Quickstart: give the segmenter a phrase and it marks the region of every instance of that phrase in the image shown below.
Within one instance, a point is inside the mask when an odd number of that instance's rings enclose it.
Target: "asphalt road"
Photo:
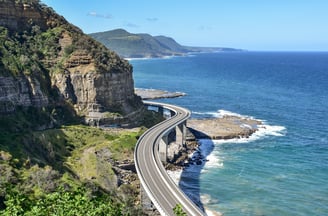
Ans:
[[[196,206],[181,190],[172,180],[168,175],[161,162],[159,156],[158,148],[160,139],[167,132],[190,117],[190,111],[184,108],[172,105],[152,102],[144,102],[147,104],[151,104],[157,106],[161,106],[175,112],[174,116],[156,125],[145,132],[139,139],[135,149],[135,163],[138,175],[142,185],[150,199],[161,214],[162,215],[174,215],[173,209],[177,204],[181,204],[187,215],[205,215],[205,213]]]

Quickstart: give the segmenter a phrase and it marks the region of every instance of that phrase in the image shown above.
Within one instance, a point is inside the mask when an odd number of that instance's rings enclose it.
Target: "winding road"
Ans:
[[[134,156],[136,169],[142,185],[147,194],[161,215],[174,215],[173,209],[177,204],[181,204],[186,215],[205,215],[205,213],[196,206],[181,190],[172,180],[168,175],[160,159],[158,150],[160,141],[163,135],[185,121],[190,117],[190,111],[184,108],[168,104],[149,102],[143,102],[146,104],[164,108],[173,111],[175,115],[156,125],[145,132],[139,139],[136,146]]]

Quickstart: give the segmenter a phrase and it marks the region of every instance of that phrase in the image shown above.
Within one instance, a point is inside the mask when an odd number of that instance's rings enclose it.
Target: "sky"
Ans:
[[[163,35],[174,38],[179,44],[191,46],[227,47],[258,51],[328,51],[328,0],[41,0],[41,2],[51,7],[58,13],[87,33],[101,32],[121,28],[133,33],[147,33],[154,36]]]

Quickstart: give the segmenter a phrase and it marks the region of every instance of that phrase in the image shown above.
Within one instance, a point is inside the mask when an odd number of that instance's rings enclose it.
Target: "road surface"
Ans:
[[[161,137],[177,125],[187,120],[190,116],[190,111],[184,108],[172,105],[152,102],[143,102],[149,105],[161,106],[165,109],[169,109],[175,113],[175,115],[156,125],[145,132],[139,139],[135,149],[135,164],[140,181],[147,194],[161,215],[174,215],[173,209],[177,204],[181,204],[186,215],[205,215],[205,213],[196,206],[181,190],[172,180],[168,175],[160,160],[158,149]]]

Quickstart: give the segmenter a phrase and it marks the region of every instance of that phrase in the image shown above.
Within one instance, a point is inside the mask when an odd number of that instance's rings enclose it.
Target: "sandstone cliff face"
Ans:
[[[132,73],[97,73],[94,71],[81,72],[67,69],[64,73],[55,74],[53,77],[53,84],[58,87],[63,97],[73,102],[78,112],[109,111],[122,111],[125,115],[132,111],[133,103],[138,103],[138,98],[133,94],[134,89]]]
[[[103,68],[97,65],[93,56],[85,49],[79,49],[70,54],[69,58],[65,61],[63,71],[59,73],[54,73],[52,76],[53,85],[57,87],[65,99],[71,101],[74,105],[77,111],[86,115],[90,112],[102,112],[104,111],[119,112],[126,115],[142,107],[141,101],[134,93],[134,86],[132,74],[132,67],[128,62],[118,57],[115,53],[111,52],[110,53],[111,62]],[[66,48],[72,46],[73,40],[67,33],[63,33],[60,43],[62,51]]]
[[[70,24],[62,17],[54,13],[52,9],[39,4],[37,0],[31,1],[0,0],[0,33],[5,36],[0,41],[4,45],[0,49],[0,113],[9,113],[14,111],[17,106],[29,107],[28,106],[40,107],[58,104],[58,98],[53,98],[49,93],[49,89],[57,91],[60,98],[71,104],[80,115],[88,116],[90,112],[117,112],[124,116],[133,113],[138,116],[143,110],[141,99],[134,94],[134,88],[131,65],[116,54],[89,37],[83,34],[81,30]],[[12,50],[12,45],[8,45],[8,40],[17,45],[17,49]],[[49,77],[49,83],[44,83],[41,77]]]
[[[10,77],[0,77],[0,113],[14,112],[16,106],[26,106],[24,107],[31,106],[40,107],[47,106],[49,102],[47,96],[41,90],[39,81],[31,77],[16,77],[18,78]]]
[[[14,1],[10,0],[1,0],[0,3],[0,26],[6,26],[13,29],[25,29],[27,28],[27,24],[31,25],[32,23],[37,24],[43,27],[47,26],[46,25],[45,19],[43,19],[42,15],[40,12],[40,8],[34,3],[32,2],[38,2],[32,0],[25,3],[22,2],[18,4]]]

